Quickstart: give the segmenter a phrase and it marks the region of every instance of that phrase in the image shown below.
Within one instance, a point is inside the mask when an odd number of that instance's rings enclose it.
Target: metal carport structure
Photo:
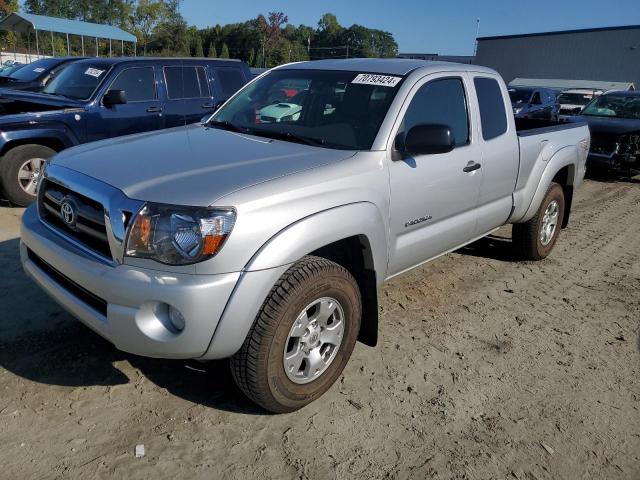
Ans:
[[[30,47],[31,32],[35,32],[36,50],[38,56],[40,56],[39,31],[48,31],[51,35],[52,52],[55,56],[54,38],[53,33],[66,34],[67,51],[70,55],[69,35],[76,35],[81,37],[82,47],[82,55],[85,56],[84,37],[94,38],[96,42],[96,56],[99,56],[99,39],[109,40],[109,51],[111,56],[112,48],[112,40],[120,41],[122,54],[124,54],[124,41],[134,43],[134,53],[137,40],[135,36],[117,27],[93,23],[25,13],[13,13],[0,20],[0,30],[11,31],[21,33],[27,33]]]

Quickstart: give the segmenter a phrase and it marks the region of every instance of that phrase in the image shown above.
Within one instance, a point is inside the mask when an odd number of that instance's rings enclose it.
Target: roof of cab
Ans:
[[[275,68],[280,69],[332,70],[351,71],[403,76],[407,75],[415,70],[428,67],[434,71],[470,71],[490,73],[495,73],[495,71],[488,68],[475,65],[463,64],[449,62],[420,60],[414,59],[390,58],[354,58],[350,59],[332,59],[309,61],[287,64]]]

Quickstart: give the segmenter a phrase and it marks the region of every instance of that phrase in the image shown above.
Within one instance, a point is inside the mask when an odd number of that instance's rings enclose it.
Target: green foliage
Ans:
[[[116,25],[135,34],[139,42],[138,51],[143,54],[162,55],[187,55],[204,56],[204,45],[208,45],[207,57],[238,58],[258,67],[270,67],[285,63],[309,59],[350,57],[393,57],[397,55],[398,47],[391,33],[358,25],[343,27],[333,13],[325,13],[319,20],[316,28],[304,25],[290,25],[288,16],[282,12],[275,11],[244,22],[198,29],[194,26],[189,27],[180,13],[181,0],[24,0],[24,7],[28,12]],[[19,0],[0,0],[0,14],[5,5],[16,8]],[[222,46],[219,52],[216,45]]]
[[[196,36],[195,47],[195,51],[194,56],[200,58],[204,57],[204,52],[203,47],[202,40],[200,36]]]
[[[220,58],[225,59],[229,59],[230,57],[229,49],[226,43],[223,43],[221,51]]]
[[[217,51],[214,43],[212,42],[209,43],[208,56],[210,58],[217,58]]]

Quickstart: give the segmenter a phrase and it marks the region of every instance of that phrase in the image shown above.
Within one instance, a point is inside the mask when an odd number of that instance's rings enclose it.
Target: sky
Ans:
[[[266,14],[270,11],[282,11],[289,16],[289,23],[296,25],[303,24],[315,27],[322,14],[330,12],[335,14],[340,24],[347,27],[355,23],[392,32],[402,53],[433,53],[453,55],[471,55],[474,50],[477,22],[480,18],[480,36],[487,36],[613,26],[640,24],[640,0],[556,0],[512,1],[498,0],[368,0],[237,0],[233,2],[214,0],[183,0],[181,11],[187,22],[201,28],[218,24],[242,22],[255,17],[260,13]]]

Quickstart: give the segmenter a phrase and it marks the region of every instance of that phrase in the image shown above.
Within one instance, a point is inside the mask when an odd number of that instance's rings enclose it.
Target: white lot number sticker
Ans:
[[[84,73],[87,75],[89,75],[97,78],[105,71],[103,70],[93,68],[88,68]]]
[[[352,82],[354,84],[362,84],[379,86],[394,87],[401,81],[401,77],[383,75],[373,74],[358,74]]]
[[[45,69],[41,67],[39,67],[32,70],[35,72],[40,73],[44,71]]]

